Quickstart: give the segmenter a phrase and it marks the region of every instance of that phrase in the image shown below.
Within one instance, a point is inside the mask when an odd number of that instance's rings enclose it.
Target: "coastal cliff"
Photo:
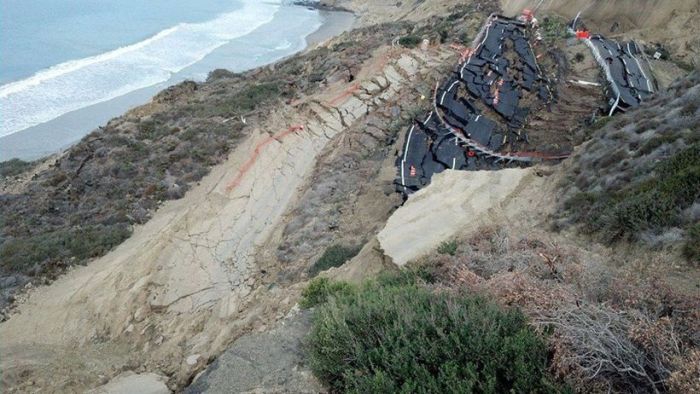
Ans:
[[[313,376],[303,339],[314,328],[313,311],[303,310],[313,289],[331,292],[327,281],[339,281],[337,300],[369,300],[356,284],[404,265],[418,274],[369,285],[368,295],[418,290],[417,295],[480,293],[501,307],[522,309],[527,335],[560,327],[531,353],[546,358],[541,381],[572,386],[579,390],[690,390],[697,354],[697,255],[685,253],[684,241],[696,238],[697,194],[682,198],[683,220],[674,206],[665,211],[670,219],[611,243],[585,219],[601,212],[627,213],[612,185],[634,185],[625,193],[650,192],[651,181],[634,172],[632,166],[655,176],[662,171],[695,175],[685,156],[697,155],[698,76],[684,70],[698,60],[697,35],[666,33],[699,11],[679,4],[676,13],[653,1],[648,7],[661,9],[657,17],[640,20],[624,18],[624,1],[591,18],[591,25],[609,30],[619,20],[620,37],[639,36],[672,52],[672,58],[652,62],[663,90],[646,106],[611,120],[590,115],[604,104],[600,88],[583,88],[567,81],[597,76],[599,71],[584,45],[568,40],[563,23],[575,8],[547,6],[539,11],[551,45],[541,62],[559,86],[556,125],[546,126],[550,115],[543,109],[528,149],[555,148],[574,153],[568,161],[494,171],[448,171],[407,201],[395,189],[396,163],[411,126],[434,108],[435,85],[448,77],[491,13],[516,14],[525,2],[428,0],[418,1],[321,0],[320,7],[351,10],[359,17],[357,28],[275,64],[240,73],[214,69],[205,82],[184,82],[160,92],[151,102],[114,119],[62,153],[36,162],[4,164],[0,194],[0,268],[4,322],[0,323],[2,385],[10,392],[108,390],[111,384],[144,380],[160,389],[195,392],[254,391],[314,391],[328,389],[328,381]],[[577,337],[578,327],[610,319],[608,344],[623,341],[627,358],[652,360],[640,367],[652,383],[619,370],[607,369],[595,376],[595,361],[606,360],[608,347],[589,359],[585,349],[596,338],[590,330]],[[431,232],[412,243],[404,231],[414,225],[413,233]],[[316,310],[342,312],[320,301]],[[673,343],[652,340],[660,337],[678,339]],[[448,304],[472,301],[448,297]],[[426,215],[440,215],[439,224]],[[674,163],[655,167],[658,160]]]

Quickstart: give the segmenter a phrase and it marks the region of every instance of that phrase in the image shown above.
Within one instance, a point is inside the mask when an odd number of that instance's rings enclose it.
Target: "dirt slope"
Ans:
[[[257,286],[264,276],[273,274],[261,269],[253,258],[257,250],[281,224],[281,220],[313,166],[317,155],[334,136],[343,132],[367,112],[392,98],[421,69],[427,67],[428,54],[392,52],[385,49],[367,62],[356,77],[359,89],[343,83],[332,86],[321,96],[312,97],[295,107],[286,106],[270,116],[258,132],[235,150],[224,164],[218,166],[182,199],[166,203],[147,224],[136,229],[134,235],[112,252],[87,266],[76,269],[49,286],[35,290],[14,316],[0,326],[3,378],[9,387],[27,387],[30,383],[53,392],[93,387],[103,376],[113,376],[122,368],[155,370],[172,377],[170,385],[183,385],[195,371],[242,333],[287,312],[297,288]],[[74,364],[63,352],[66,347],[78,348]],[[58,369],[68,378],[60,383],[54,380]],[[304,129],[285,133],[294,124],[304,125]],[[108,345],[110,351],[100,352],[95,350]],[[257,151],[257,161],[248,160]],[[31,361],[17,364],[24,357]],[[250,168],[240,176],[241,168]]]
[[[520,13],[523,8],[537,9],[539,13],[554,13],[572,20],[581,11],[581,16],[592,31],[607,35],[622,35],[628,38],[650,42],[659,42],[665,44],[672,53],[690,63],[700,64],[700,26],[697,22],[700,15],[700,1],[695,0],[549,0],[500,0],[505,15],[515,15]]]
[[[503,209],[502,204],[508,202],[513,194],[532,179],[531,169],[507,169],[498,171],[456,171],[448,170],[433,177],[431,184],[426,188],[410,196],[406,203],[391,216],[383,230],[377,235],[381,248],[396,264],[401,266],[437,248],[441,243],[449,240],[466,229],[486,224],[492,216],[498,216]]]

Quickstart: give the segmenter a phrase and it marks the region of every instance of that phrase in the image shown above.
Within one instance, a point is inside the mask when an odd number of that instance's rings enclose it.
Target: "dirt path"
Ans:
[[[357,89],[344,84],[332,85],[323,96],[310,98],[295,108],[285,106],[269,117],[257,133],[236,149],[225,163],[217,167],[182,199],[165,203],[148,223],[136,229],[133,236],[108,255],[68,273],[50,286],[36,289],[18,309],[18,313],[0,326],[1,347],[4,387],[26,389],[31,385],[54,391],[78,390],[93,387],[123,369],[157,372],[171,377],[170,387],[179,387],[234,339],[247,331],[284,315],[293,302],[293,289],[257,285],[264,274],[253,258],[258,247],[266,242],[297,195],[318,154],[330,139],[347,128],[373,108],[392,98],[426,64],[426,54],[393,52],[385,48],[370,60],[356,77]],[[280,135],[292,125],[304,125],[303,129]],[[64,348],[78,349],[75,353],[64,354]],[[69,378],[62,381],[55,378],[58,373]],[[257,160],[250,160],[257,148]],[[110,351],[94,351],[102,347]]]

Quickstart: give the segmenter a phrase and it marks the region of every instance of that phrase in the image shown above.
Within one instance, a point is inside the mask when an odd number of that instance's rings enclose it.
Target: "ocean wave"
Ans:
[[[274,50],[282,50],[289,49],[292,45],[292,43],[288,40],[283,40],[279,45],[274,48]]]
[[[41,71],[26,79],[0,86],[0,136],[5,136],[50,120],[69,112],[118,97],[133,91],[167,81],[175,73],[201,60],[217,48],[234,39],[248,34],[257,28],[271,21],[281,4],[254,0],[245,0],[242,8],[202,23],[183,23],[162,31],[143,41],[102,54],[82,59],[65,62]]]

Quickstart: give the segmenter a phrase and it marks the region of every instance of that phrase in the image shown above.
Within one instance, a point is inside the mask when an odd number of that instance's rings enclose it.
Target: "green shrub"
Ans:
[[[320,304],[325,303],[330,296],[335,296],[352,292],[352,287],[349,283],[332,281],[326,278],[314,278],[303,291],[300,306],[303,308],[310,308]]]
[[[547,352],[544,340],[531,329],[522,313],[513,309],[503,309],[483,298],[471,295],[432,291],[411,281],[412,274],[400,274],[397,279],[387,276],[350,291],[338,292],[316,310],[309,340],[310,364],[315,375],[337,392],[376,393],[525,392],[552,392],[556,391],[547,374]]]
[[[7,239],[0,246],[0,263],[4,269],[20,270],[29,268],[36,264],[49,261],[54,263],[74,257],[79,261],[103,255],[130,236],[131,230],[125,225],[119,224],[111,226],[92,226],[79,229],[61,230],[40,234],[25,238]]]
[[[19,175],[30,168],[33,163],[24,161],[16,158],[4,162],[0,162],[0,177],[11,177]]]
[[[445,254],[453,256],[455,255],[457,250],[457,246],[458,246],[456,241],[452,240],[453,241],[445,241],[440,244],[437,250],[438,254]]]
[[[251,111],[267,103],[271,100],[278,97],[282,94],[280,82],[265,82],[247,85],[240,90],[234,93],[227,94],[214,100],[190,105],[190,110],[199,116],[218,116],[229,117],[241,115]]]
[[[402,46],[408,48],[413,48],[417,46],[422,42],[422,38],[418,36],[414,35],[408,35],[400,38],[398,42]]]
[[[309,274],[312,278],[321,272],[334,267],[338,267],[354,257],[360,251],[360,247],[347,247],[339,244],[335,244],[327,248],[322,255],[309,270]]]
[[[656,164],[652,172],[652,176],[618,191],[598,192],[594,194],[588,193],[581,193],[574,196],[565,204],[565,208],[574,212],[573,219],[582,221],[586,232],[599,235],[601,239],[611,242],[622,240],[636,240],[641,232],[649,230],[659,232],[666,228],[681,224],[680,211],[690,206],[700,197],[700,144],[696,143],[686,149]]]
[[[566,23],[563,19],[552,17],[546,17],[541,25],[541,29],[543,33],[545,39],[550,42],[560,38],[564,38],[568,37],[568,31],[567,33]]]
[[[696,264],[700,264],[700,223],[696,223],[690,227],[687,232],[686,241],[683,251],[685,257],[690,261]]]

